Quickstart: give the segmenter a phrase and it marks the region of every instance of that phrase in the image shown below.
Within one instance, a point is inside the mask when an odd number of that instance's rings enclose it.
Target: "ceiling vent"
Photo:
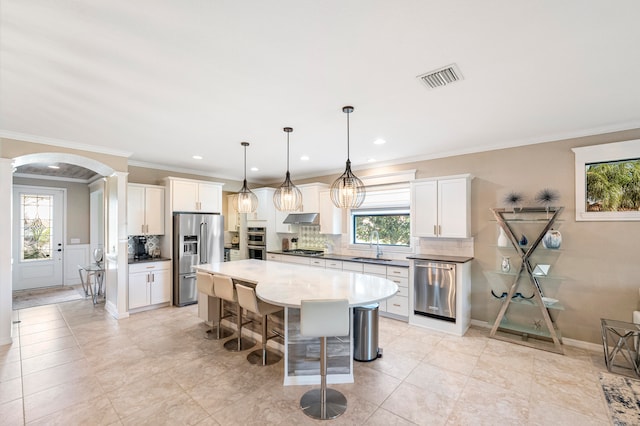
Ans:
[[[449,85],[463,79],[463,77],[459,69],[456,64],[452,64],[429,72],[416,77],[429,89],[433,89]]]

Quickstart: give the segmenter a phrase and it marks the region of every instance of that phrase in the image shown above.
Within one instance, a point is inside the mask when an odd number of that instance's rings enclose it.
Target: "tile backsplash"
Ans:
[[[147,253],[152,254],[153,250],[160,247],[160,236],[154,235],[148,235],[147,238]],[[128,253],[128,257],[132,258],[134,255],[134,244],[133,235],[128,237],[127,247]]]

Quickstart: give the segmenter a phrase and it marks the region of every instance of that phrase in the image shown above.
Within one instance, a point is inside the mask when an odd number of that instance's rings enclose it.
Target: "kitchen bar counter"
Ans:
[[[367,264],[373,264],[386,266],[409,267],[409,262],[405,260],[397,260],[393,259],[381,260],[374,257],[369,258],[365,256],[343,255],[326,253],[322,255],[316,255],[298,254],[276,250],[270,250],[267,252],[280,255],[294,256],[332,260],[353,262]]]
[[[256,284],[256,293],[259,298],[273,304],[285,307],[284,385],[319,384],[319,367],[317,361],[309,361],[317,355],[318,339],[300,336],[299,320],[301,300],[310,299],[348,299],[350,307],[367,305],[390,298],[398,291],[398,286],[392,281],[385,278],[347,271],[315,268],[310,266],[275,262],[267,262],[252,259],[231,262],[206,264],[194,266],[197,271],[228,276],[235,280]],[[353,383],[353,345],[351,331],[347,339],[341,336],[329,338],[328,383]]]

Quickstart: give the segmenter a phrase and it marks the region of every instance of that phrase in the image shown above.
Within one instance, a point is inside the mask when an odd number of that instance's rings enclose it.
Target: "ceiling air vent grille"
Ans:
[[[463,79],[462,75],[456,64],[452,64],[445,67],[432,71],[428,72],[417,77],[428,89],[433,89],[449,85]]]

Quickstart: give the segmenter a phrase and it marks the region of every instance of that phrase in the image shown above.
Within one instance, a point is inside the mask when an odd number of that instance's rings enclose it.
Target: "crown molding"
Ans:
[[[0,129],[0,138],[4,138],[27,142],[43,144],[79,150],[128,158],[132,155],[133,152],[117,150],[100,146],[87,144],[59,139],[42,136],[16,132]]]

